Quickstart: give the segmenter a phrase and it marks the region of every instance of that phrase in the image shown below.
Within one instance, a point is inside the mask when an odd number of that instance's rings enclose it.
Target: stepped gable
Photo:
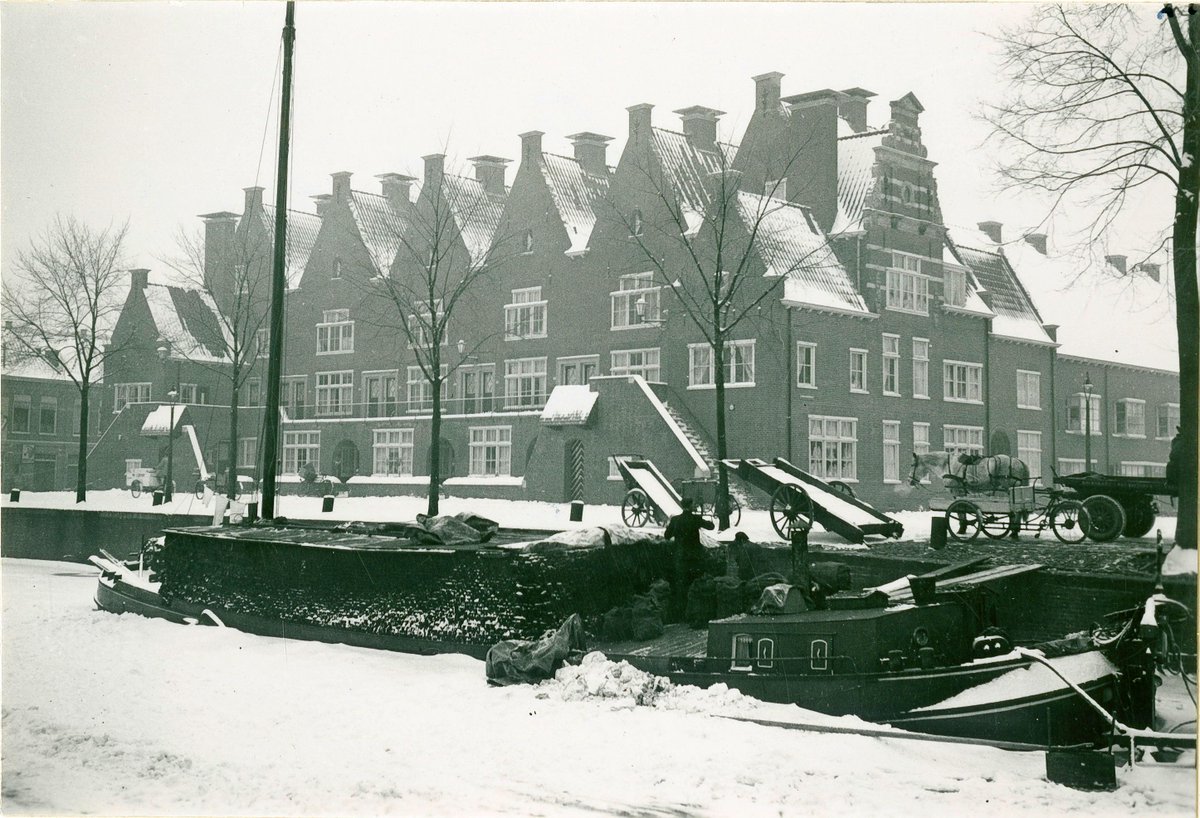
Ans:
[[[379,275],[387,275],[391,269],[401,245],[401,238],[409,226],[409,221],[386,196],[354,190],[349,196],[349,208],[363,242],[374,264]]]
[[[757,223],[755,248],[764,265],[766,276],[787,276],[784,286],[783,300],[809,306],[868,314],[867,304],[855,288],[849,275],[830,247],[826,237],[815,222],[807,208],[762,195],[739,191],[737,199],[738,212],[749,230]]]
[[[1002,247],[980,232],[952,226],[949,236],[963,265],[969,269],[982,291],[983,300],[995,315],[992,324],[992,334],[1017,340],[1043,344],[1054,343],[1043,327],[1042,318],[1006,258]]]
[[[321,217],[315,214],[289,209],[287,213],[285,264],[285,272],[288,290],[298,287],[321,226]],[[261,218],[270,247],[274,246],[275,206],[264,204],[261,209]]]
[[[170,342],[171,358],[201,362],[224,362],[229,335],[219,318],[217,306],[209,294],[200,289],[158,284],[146,284],[143,291],[158,335]]]
[[[503,212],[509,189],[506,185],[504,194],[488,193],[478,180],[447,173],[442,176],[442,188],[459,232],[469,253],[471,265],[477,265],[485,260],[497,239],[496,234]]]
[[[611,171],[606,165],[604,175],[587,172],[578,160],[543,151],[537,164],[548,187],[570,241],[569,253],[578,253],[586,249],[598,217],[598,209],[608,193]]]

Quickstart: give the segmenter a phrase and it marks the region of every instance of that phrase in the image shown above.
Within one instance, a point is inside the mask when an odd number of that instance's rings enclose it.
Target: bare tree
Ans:
[[[197,348],[185,339],[167,338],[177,352],[192,363],[216,373],[230,385],[227,497],[237,494],[238,431],[241,390],[253,372],[257,359],[265,354],[267,346],[264,333],[268,330],[271,287],[271,242],[267,233],[246,229],[238,232],[226,246],[220,248],[216,258],[207,258],[204,233],[179,229],[176,239],[177,256],[162,260],[177,273],[185,285],[201,293],[212,302],[211,326],[190,328],[203,330],[207,342],[203,348]]]
[[[107,344],[106,334],[112,330],[124,302],[126,283],[123,255],[128,223],[96,230],[70,216],[58,216],[16,259],[19,280],[4,282],[2,298],[7,319],[12,322],[12,332],[6,334],[6,341],[35,356],[51,358],[79,391],[80,409],[76,502],[86,501],[89,402],[92,388],[100,383],[105,362],[121,350]]]
[[[984,114],[999,139],[1013,154],[1001,164],[1002,176],[1014,185],[1052,193],[1057,205],[1079,201],[1097,211],[1089,232],[1097,239],[1126,208],[1131,193],[1140,189],[1159,190],[1175,199],[1171,236],[1180,373],[1181,413],[1180,445],[1172,446],[1178,460],[1179,519],[1175,542],[1183,547],[1196,548],[1197,502],[1197,396],[1200,391],[1200,342],[1195,331],[1198,317],[1196,240],[1200,166],[1200,8],[1165,5],[1159,14],[1158,31],[1147,31],[1146,7],[1076,5],[1040,7],[1026,25],[1002,32],[997,38],[1003,49],[1003,69],[1012,82],[1009,96]]]
[[[403,214],[405,226],[395,231],[396,254],[391,269],[370,280],[365,302],[373,308],[372,324],[397,332],[406,343],[412,363],[419,368],[429,392],[431,423],[427,515],[438,515],[442,464],[440,447],[444,392],[455,372],[474,355],[490,335],[470,334],[471,341],[460,345],[450,330],[472,304],[472,297],[500,262],[501,243],[493,227],[499,223],[502,199],[438,172],[435,182],[424,185],[416,203]]]
[[[779,164],[761,195],[744,189],[740,172],[730,169],[724,152],[718,150],[700,201],[685,205],[673,181],[655,168],[643,168],[644,190],[662,218],[643,218],[641,211],[617,214],[662,286],[668,287],[678,305],[708,345],[715,397],[718,486],[716,502],[720,528],[729,527],[728,473],[723,461],[727,458],[726,386],[727,371],[743,365],[737,349],[730,346],[731,333],[746,321],[761,321],[772,313],[768,307],[781,296],[787,280],[802,269],[840,266],[826,237],[807,210],[788,203],[783,197],[785,183],[798,159],[799,151]]]

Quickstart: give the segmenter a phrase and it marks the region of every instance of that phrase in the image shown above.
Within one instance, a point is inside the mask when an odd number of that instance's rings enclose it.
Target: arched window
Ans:
[[[772,639],[768,638],[758,639],[757,663],[759,667],[768,668],[773,667],[774,651],[774,643]]]
[[[524,235],[524,253],[531,253],[534,248],[534,239],[532,230],[527,230]]]
[[[829,669],[829,647],[827,641],[820,639],[814,639],[810,645],[810,669],[816,671],[824,671]]]
[[[640,209],[634,209],[632,216],[632,228],[631,235],[638,236],[642,235],[643,231],[643,217]]]

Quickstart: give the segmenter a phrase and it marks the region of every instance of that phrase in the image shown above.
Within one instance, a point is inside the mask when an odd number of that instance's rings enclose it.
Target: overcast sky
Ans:
[[[868,115],[873,125],[887,121],[888,101],[913,91],[927,109],[921,120],[948,222],[964,225],[991,218],[1010,226],[1031,224],[1039,210],[1030,198],[995,194],[986,127],[972,115],[1003,90],[994,48],[984,34],[1025,18],[1027,5],[737,3],[476,4],[299,2],[298,7],[291,207],[312,210],[309,196],[330,191],[330,172],[353,171],[355,188],[378,192],[377,173],[421,173],[421,155],[444,150],[458,161],[483,152],[518,159],[521,131],[545,130],[547,150],[570,153],[564,135],[587,129],[614,136],[609,162],[615,163],[627,132],[627,105],[653,102],[655,124],[679,128],[674,109],[697,104],[723,109],[722,136],[739,139],[753,105],[752,74],[784,72],[783,94],[858,86],[877,92]],[[99,225],[130,219],[130,263],[163,271],[158,258],[171,254],[177,227],[197,228],[197,214],[220,210],[242,211],[242,187],[260,183],[273,199],[276,79],[283,3],[22,3],[0,2],[2,113],[2,271],[9,275],[15,252],[60,211]],[[1111,252],[1133,251],[1139,235],[1169,219],[1170,200],[1140,202],[1136,224],[1114,239]]]

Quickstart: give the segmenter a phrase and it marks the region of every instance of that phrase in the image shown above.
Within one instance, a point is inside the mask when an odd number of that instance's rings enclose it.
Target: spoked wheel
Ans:
[[[654,510],[646,493],[640,489],[634,488],[627,492],[622,505],[622,517],[627,526],[634,527],[642,527],[648,524],[654,517]]]
[[[1115,540],[1122,532],[1126,524],[1125,512],[1117,501],[1108,495],[1094,495],[1082,501],[1083,508],[1087,511],[1088,519],[1087,536],[1097,542],[1109,542]]]
[[[729,527],[736,527],[740,523],[742,508],[740,502],[731,493],[728,497]],[[700,510],[701,516],[711,519],[715,524],[719,525],[719,518],[715,502],[711,503],[705,503],[701,505]]]
[[[1136,501],[1121,503],[1126,515],[1126,521],[1123,533],[1125,537],[1143,537],[1153,528],[1157,513],[1157,509],[1153,501],[1140,499]]]
[[[1089,514],[1083,503],[1076,500],[1063,500],[1052,505],[1047,513],[1052,531],[1062,543],[1073,544],[1081,542],[1087,535],[1090,525]]]
[[[1009,536],[1013,522],[1011,513],[991,512],[981,512],[981,530],[987,538],[995,540],[1003,539]]]
[[[830,487],[836,490],[836,492],[852,499],[856,497],[853,488],[848,484],[842,481],[834,480],[829,483]]]
[[[781,485],[771,498],[770,515],[774,530],[783,538],[790,541],[793,528],[811,528],[813,517],[813,511],[811,499],[803,489],[789,485]]]
[[[969,500],[956,500],[950,504],[945,513],[949,535],[954,539],[961,542],[969,542],[976,539],[983,527],[982,515],[977,505]]]
[[[131,495],[135,498],[140,496],[142,492],[142,484],[140,480],[135,479],[131,482],[130,487]]]

